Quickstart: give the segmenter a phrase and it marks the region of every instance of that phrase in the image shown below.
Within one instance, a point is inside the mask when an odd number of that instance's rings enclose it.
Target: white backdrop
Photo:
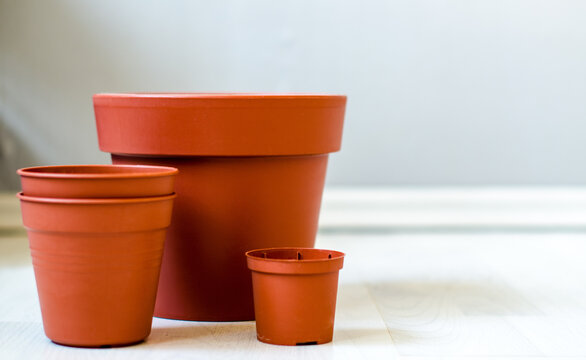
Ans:
[[[583,162],[586,147],[586,1],[554,0],[469,0],[453,1],[425,0],[381,1],[252,0],[236,1],[0,0],[0,187],[18,187],[14,169],[24,165],[108,162],[108,158],[98,150],[90,95],[97,92],[151,91],[244,92],[319,92],[346,93],[349,99],[342,152],[333,156],[328,175],[328,184],[345,185],[427,184],[432,185],[491,184],[585,184],[586,172]]]

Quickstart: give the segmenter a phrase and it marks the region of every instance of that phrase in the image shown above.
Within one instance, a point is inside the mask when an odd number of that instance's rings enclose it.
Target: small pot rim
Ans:
[[[274,247],[270,248],[255,249],[248,251],[244,254],[251,259],[267,262],[282,263],[310,263],[329,262],[344,258],[346,254],[342,252],[334,250],[313,248],[299,247]],[[313,251],[327,253],[331,254],[333,256],[320,259],[280,259],[268,258],[260,256],[253,254],[257,252],[262,253],[262,252],[281,251],[288,251],[286,250],[297,251]]]
[[[163,201],[174,199],[177,195],[174,193],[169,195],[161,196],[138,197],[128,198],[56,198],[32,196],[25,195],[23,192],[19,192],[16,196],[22,201],[37,203],[59,204],[72,205],[93,205],[102,204],[106,205],[111,204],[111,205],[120,204],[139,203]]]
[[[178,174],[178,169],[172,167],[144,165],[117,165],[95,164],[87,165],[59,165],[39,166],[23,168],[17,170],[17,174],[24,177],[52,179],[70,179],[74,180],[83,179],[133,179],[172,176]],[[102,173],[88,172],[52,172],[55,170],[66,170],[68,169],[74,170],[93,169],[99,169],[122,170],[119,172],[106,172]],[[145,171],[131,171],[140,169]]]
[[[256,249],[246,252],[248,268],[254,273],[260,273],[280,275],[292,275],[296,276],[313,275],[329,273],[337,273],[343,266],[345,254],[339,251],[323,249],[292,247],[279,247],[277,248]],[[267,253],[273,251],[290,251],[297,252],[296,258],[292,259],[267,258],[260,256],[263,252]],[[324,256],[316,259],[299,259],[299,252],[316,252]]]

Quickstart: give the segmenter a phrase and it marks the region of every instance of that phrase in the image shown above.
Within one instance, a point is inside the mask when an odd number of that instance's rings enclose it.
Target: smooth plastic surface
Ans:
[[[21,178],[22,192],[29,196],[64,198],[106,198],[160,196],[168,195],[174,193],[174,182],[177,169],[167,167],[145,166],[86,165],[67,165],[65,166],[47,166],[24,168],[17,171]]]
[[[171,166],[179,169],[180,173],[176,180],[177,201],[166,245],[155,312],[156,316],[176,319],[218,321],[254,320],[254,310],[250,278],[242,252],[256,248],[282,246],[312,247],[314,243],[327,163],[327,154],[340,148],[346,97],[334,95],[206,94],[98,94],[93,97],[100,149],[112,153],[113,164],[138,164]]]
[[[61,199],[24,196],[19,194],[24,225],[27,229],[41,309],[45,334],[54,342],[71,346],[92,347],[117,346],[139,342],[149,336],[165,238],[165,231],[170,222],[174,195],[159,197],[128,199]]]
[[[306,345],[326,343],[332,341],[339,271],[342,267],[345,254],[332,250],[297,248],[270,248],[250,251],[246,253],[248,266],[252,273],[257,336],[260,341],[279,345]]]
[[[100,150],[113,153],[143,155],[256,156],[319,154],[334,152],[340,149],[346,100],[345,95],[292,94],[146,94],[97,94],[93,96]]]
[[[112,155],[113,163],[154,164],[168,165],[181,169],[175,186],[178,196],[175,202],[173,220],[168,232],[155,311],[156,316],[175,319],[209,321],[234,321],[254,319],[254,310],[251,279],[243,253],[251,249],[278,246],[313,247],[317,230],[319,213],[328,156],[254,157],[235,158],[229,157],[144,158]]]

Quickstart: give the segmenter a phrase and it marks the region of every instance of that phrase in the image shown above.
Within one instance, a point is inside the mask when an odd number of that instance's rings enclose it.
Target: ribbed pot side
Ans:
[[[61,344],[85,347],[117,346],[135,343],[147,337],[150,332],[160,267],[166,234],[165,230],[171,219],[173,196],[115,199],[69,199],[30,197],[19,194],[24,225],[27,229],[45,334],[53,341]]]

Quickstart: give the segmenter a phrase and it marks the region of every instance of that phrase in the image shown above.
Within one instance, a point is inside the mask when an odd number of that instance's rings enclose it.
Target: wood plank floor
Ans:
[[[345,268],[341,270],[334,343],[319,346],[283,347],[259,343],[255,337],[254,322],[222,323],[203,323],[154,319],[152,333],[146,342],[132,347],[113,349],[76,349],[53,344],[44,335],[25,233],[6,226],[0,233],[0,359],[20,358],[25,359],[198,359],[221,358],[248,359],[373,359],[503,359],[586,358],[586,232],[542,232],[462,231],[406,232],[389,230],[370,233],[321,232],[318,238],[318,247],[337,249],[347,253]]]

